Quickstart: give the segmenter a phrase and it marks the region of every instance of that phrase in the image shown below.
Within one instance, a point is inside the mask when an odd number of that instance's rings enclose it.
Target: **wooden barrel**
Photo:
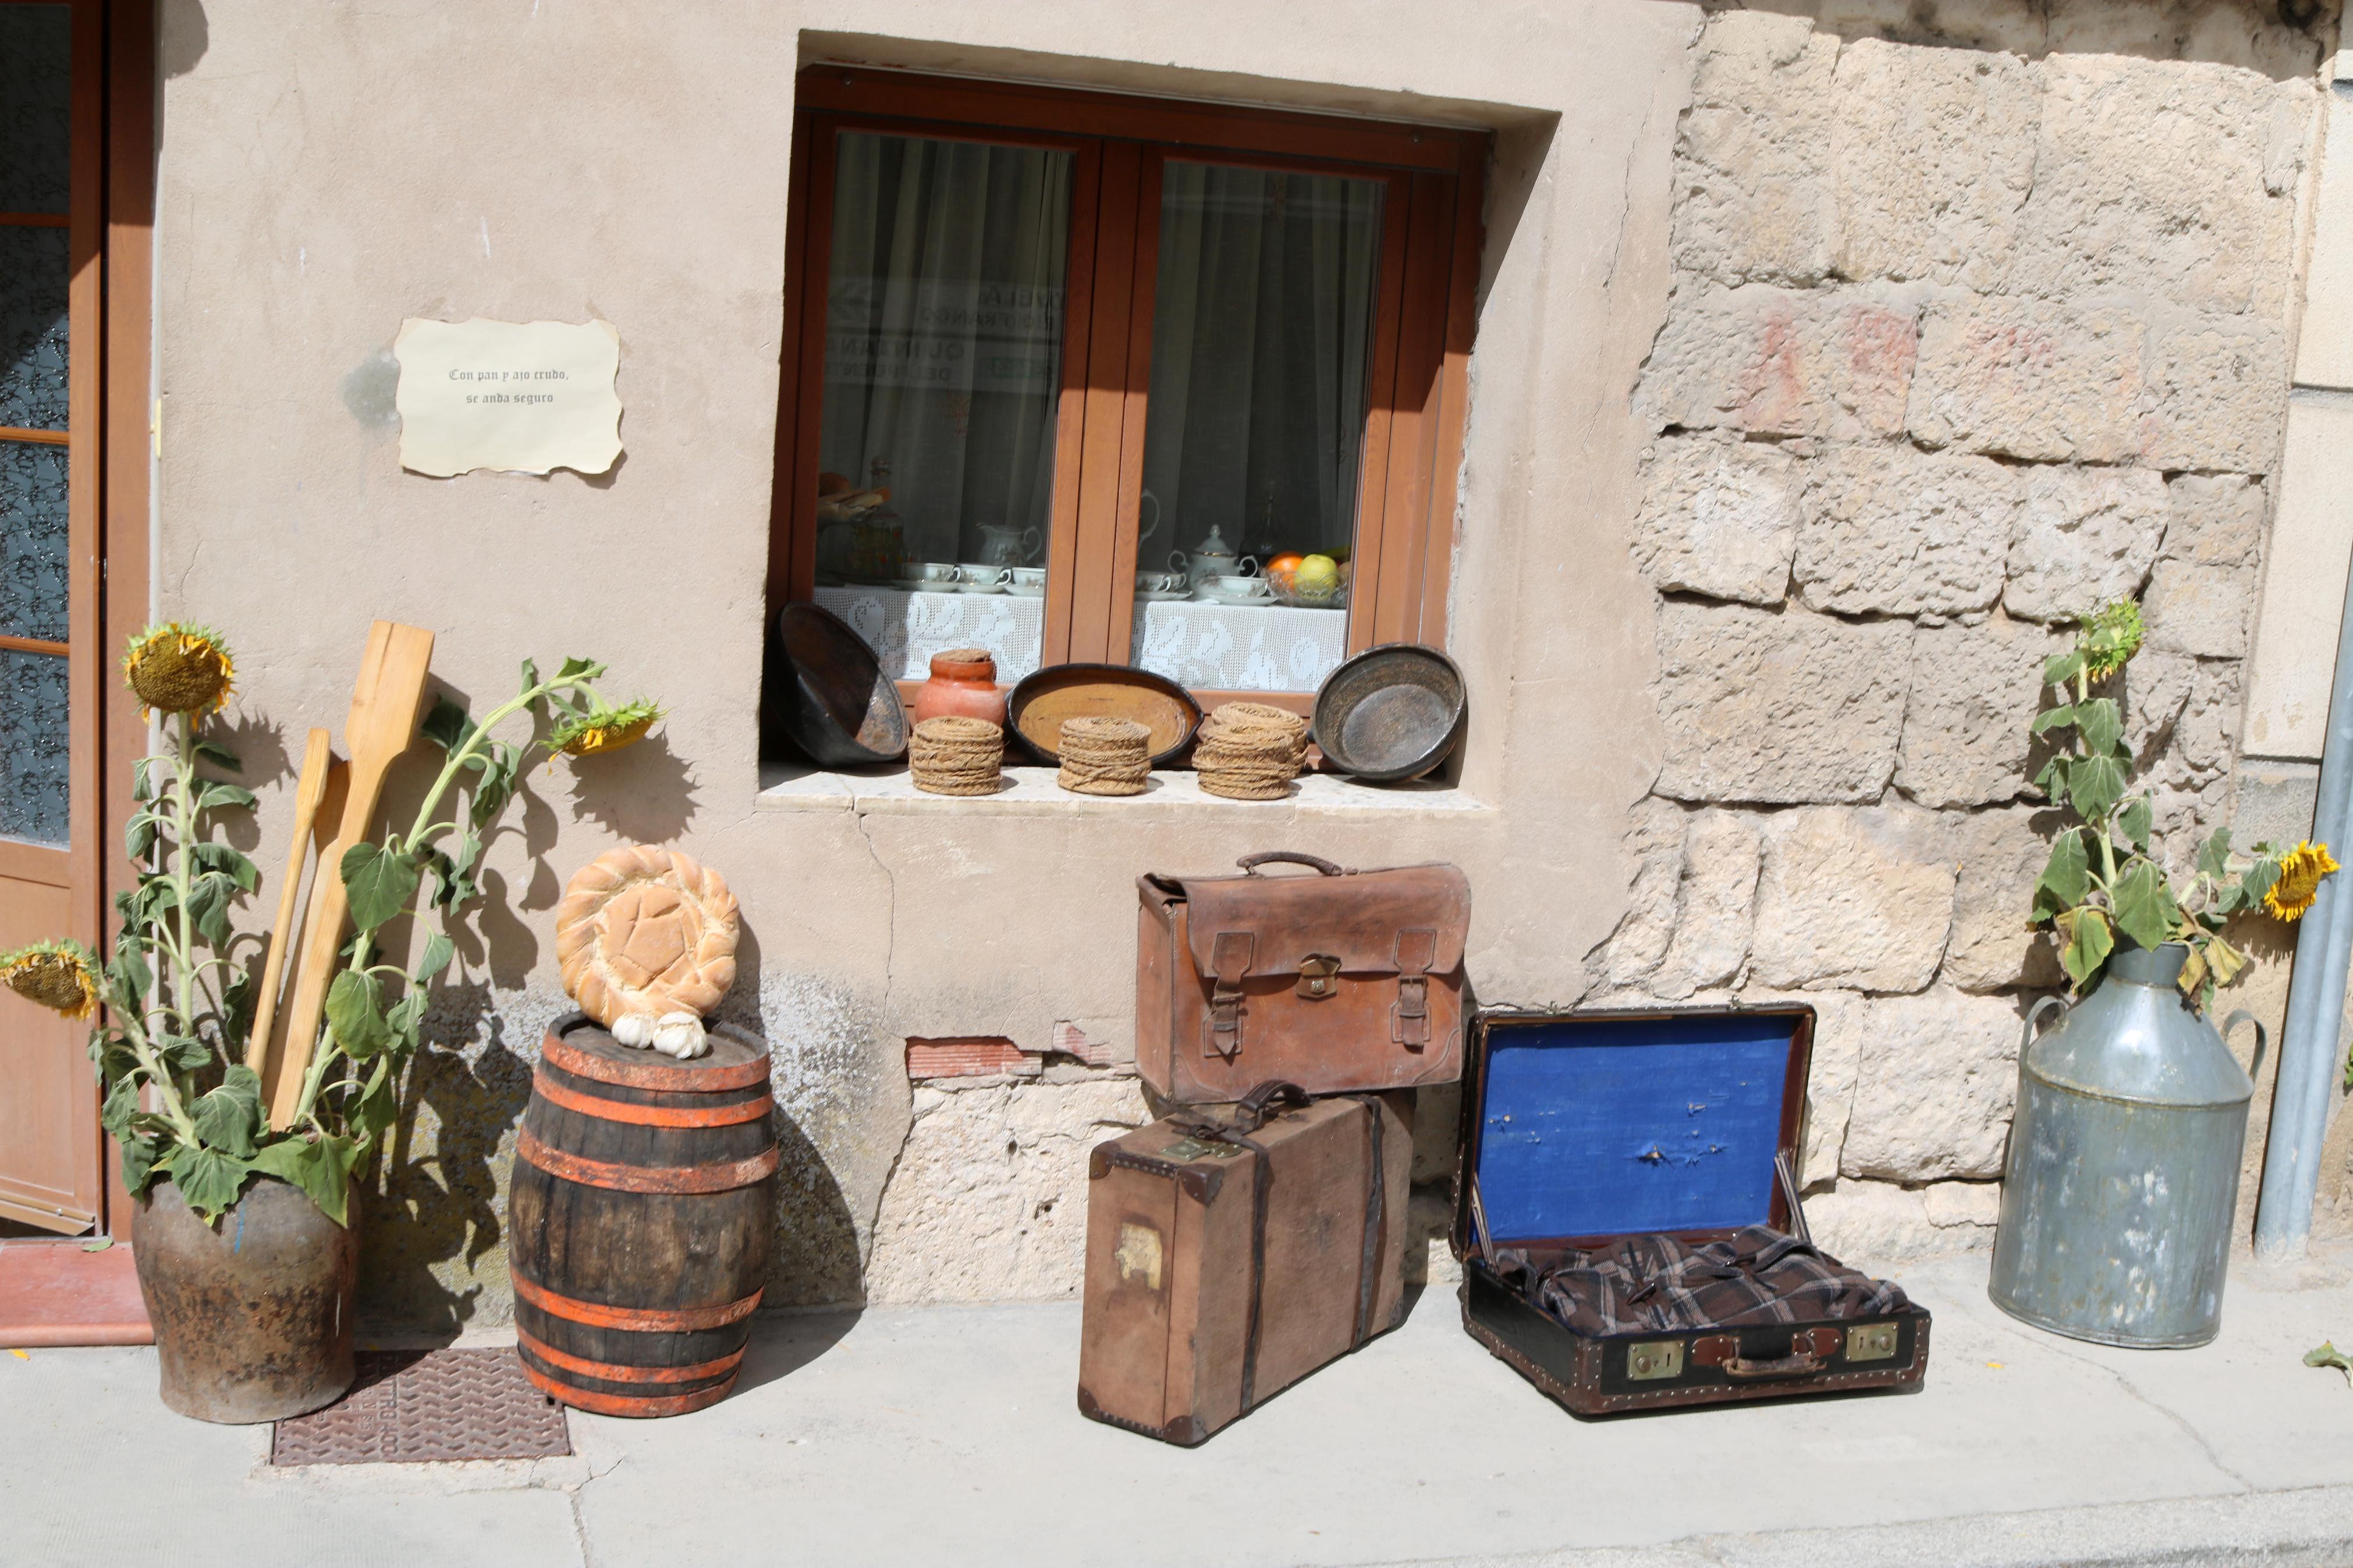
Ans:
[[[574,1014],[550,1029],[520,1131],[509,1202],[509,1244],[520,1358],[530,1380],[557,1401],[604,1415],[658,1417],[702,1408],[724,1397],[735,1381],[769,1265],[776,1211],[773,1176],[778,1162],[766,1049],[756,1037],[727,1025],[713,1027],[710,1054],[686,1062],[622,1046],[585,1016]]]

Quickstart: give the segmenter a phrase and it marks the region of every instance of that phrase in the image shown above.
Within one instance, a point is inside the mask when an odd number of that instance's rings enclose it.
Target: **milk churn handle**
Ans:
[[[2051,994],[2038,999],[2030,1009],[2024,1021],[2018,1062],[2020,1092],[2022,1098],[2024,1089],[2028,1050],[2036,1037],[2036,1024],[2047,1009],[2065,1010],[2069,1005],[2062,995]]]
[[[2260,1019],[2248,1010],[2241,1009],[2232,1012],[2223,1023],[2221,1033],[2227,1048],[2228,1037],[2242,1019],[2254,1025],[2256,1032],[2256,1042],[2254,1053],[2246,1069],[2251,1079],[2258,1077],[2266,1052],[2268,1041],[2267,1030]]]

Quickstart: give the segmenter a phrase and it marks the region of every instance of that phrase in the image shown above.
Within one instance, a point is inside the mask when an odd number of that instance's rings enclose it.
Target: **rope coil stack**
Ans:
[[[1216,709],[1200,726],[1194,753],[1198,784],[1205,792],[1228,798],[1259,800],[1282,798],[1289,794],[1292,782],[1304,763],[1308,727],[1305,720],[1289,711],[1262,703],[1235,702]]]
[[[993,794],[999,789],[1004,744],[1002,727],[981,719],[959,716],[934,716],[915,725],[911,739],[909,756],[912,781],[919,791],[945,795],[980,795]]]
[[[1113,717],[1081,717],[1064,721],[1060,731],[1060,767],[1057,782],[1064,790],[1097,795],[1125,795],[1140,794],[1145,790],[1150,768],[1149,729],[1134,721]]]

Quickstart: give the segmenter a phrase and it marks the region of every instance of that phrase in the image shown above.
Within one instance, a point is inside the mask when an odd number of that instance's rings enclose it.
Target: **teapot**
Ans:
[[[1238,561],[1233,552],[1223,541],[1219,528],[1215,525],[1198,549],[1188,556],[1182,552],[1172,552],[1170,558],[1172,567],[1187,574],[1189,584],[1197,587],[1208,577],[1248,575],[1256,568],[1256,560],[1246,557]]]
[[[1029,564],[1041,542],[1041,535],[1037,528],[1021,529],[1012,525],[982,525],[978,526],[984,541],[978,557],[983,563],[998,568],[1019,567]]]

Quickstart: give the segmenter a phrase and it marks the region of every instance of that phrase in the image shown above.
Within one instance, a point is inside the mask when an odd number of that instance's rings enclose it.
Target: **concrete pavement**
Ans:
[[[1984,1300],[1982,1256],[1891,1269],[1938,1318],[1926,1390],[1580,1423],[1552,1405],[1461,1333],[1449,1287],[1423,1293],[1405,1327],[1284,1394],[1196,1451],[1177,1450],[1081,1419],[1073,1407],[1079,1309],[1068,1303],[781,1317],[763,1321],[737,1396],[708,1412],[651,1424],[572,1415],[575,1457],[536,1463],[269,1469],[266,1429],[214,1428],[170,1415],[154,1399],[152,1351],[92,1349],[0,1356],[0,1561],[13,1568],[133,1559],[178,1564],[491,1564],[511,1568],[764,1563],[1263,1565],[1300,1564],[1738,1564],[2353,1563],[2353,1387],[2300,1360],[2321,1339],[2353,1340],[2353,1254],[2341,1252],[2286,1271],[2237,1263],[2221,1342],[2197,1352],[2126,1352],[2061,1340],[2014,1325]]]

